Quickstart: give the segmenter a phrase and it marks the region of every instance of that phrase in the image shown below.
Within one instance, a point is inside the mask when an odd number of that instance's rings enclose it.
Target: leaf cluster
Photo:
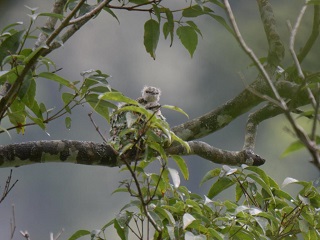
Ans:
[[[299,181],[292,178],[286,178],[281,187],[262,170],[256,167],[244,166],[240,168],[231,168],[225,165],[220,169],[212,169],[204,176],[202,183],[218,178],[212,185],[207,195],[203,197],[190,191],[184,186],[179,185],[177,171],[162,165],[160,174],[146,172],[146,162],[140,164],[136,167],[137,175],[141,176],[139,183],[142,192],[143,200],[139,199],[139,192],[132,188],[132,179],[125,180],[115,192],[130,194],[134,199],[124,206],[118,215],[104,226],[99,232],[97,239],[107,239],[101,236],[108,227],[113,226],[122,240],[129,239],[132,233],[139,239],[150,239],[150,234],[143,231],[150,223],[149,218],[153,219],[160,231],[155,231],[152,239],[292,239],[318,239],[320,227],[320,198],[319,191],[312,182]],[[235,200],[217,201],[212,199],[232,186],[235,190]],[[297,193],[293,196],[283,189],[290,185],[295,185]],[[147,214],[142,210],[147,208]],[[87,235],[91,233],[87,230]]]

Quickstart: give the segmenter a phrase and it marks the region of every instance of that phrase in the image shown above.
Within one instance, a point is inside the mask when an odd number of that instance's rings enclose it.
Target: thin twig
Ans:
[[[10,225],[11,229],[10,240],[12,240],[16,229],[15,213],[15,208],[13,203],[12,206],[12,219],[10,219]]]
[[[11,186],[12,173],[13,171],[11,168],[9,176],[7,178],[5,186],[3,192],[2,196],[0,200],[0,203],[6,198],[9,193],[13,188],[18,181],[17,179]]]
[[[314,7],[313,20],[313,24],[312,31],[306,43],[298,55],[298,58],[299,62],[302,62],[309,52],[310,51],[319,35],[320,24],[320,6],[315,4]]]
[[[92,114],[92,112],[88,114],[89,117],[91,122],[94,126],[96,130],[105,143],[107,143],[107,140],[100,131],[99,128],[94,121],[92,117],[93,112]]]
[[[235,32],[237,41],[239,42],[242,48],[252,60],[258,68],[258,69],[264,78],[271,89],[277,101],[281,104],[283,109],[287,110],[288,108],[286,104],[280,96],[271,79],[265,68],[263,66],[253,51],[253,50],[248,47],[241,34],[236,22],[235,18],[228,0],[224,0],[224,3],[226,7],[226,10],[232,26]]]
[[[304,15],[307,8],[307,7],[306,3],[301,9],[295,24],[293,28],[291,30],[291,26],[289,21],[287,22],[288,26],[291,31],[289,46],[289,49],[293,59],[300,78],[304,81],[306,89],[307,89],[312,106],[315,108],[317,104],[311,90],[307,85],[305,81],[305,77],[303,72],[299,61],[295,51],[294,48],[295,40],[298,28],[299,28],[302,18]]]
[[[307,8],[307,5],[304,5],[300,11],[299,15],[293,28],[292,29],[289,21],[287,21],[287,24],[291,32],[289,44],[290,51],[292,55],[294,61],[300,78],[305,79],[305,77],[302,71],[301,66],[296,54],[295,53],[294,48],[295,38],[303,16]]]

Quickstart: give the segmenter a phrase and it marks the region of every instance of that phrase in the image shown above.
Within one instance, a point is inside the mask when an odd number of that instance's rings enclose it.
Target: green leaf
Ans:
[[[160,207],[156,207],[154,210],[158,215],[159,216],[164,218],[168,220],[172,226],[173,225],[175,224],[175,220],[173,216],[169,211],[165,209]]]
[[[169,33],[170,35],[170,47],[172,46],[174,35],[174,20],[173,15],[170,9],[166,8],[164,8],[167,19],[167,22],[165,23],[163,27],[163,31],[165,36],[166,39]]]
[[[165,108],[179,112],[183,114],[188,118],[189,118],[188,114],[180,108],[176,106],[168,105],[163,105],[160,107]]]
[[[121,239],[122,240],[127,240],[127,234],[128,236],[126,229],[127,231],[127,228],[121,227],[119,224],[118,220],[116,218],[114,221],[114,227],[116,230],[118,235]]]
[[[208,13],[209,17],[210,16],[218,22],[228,31],[233,35],[234,35],[234,32],[232,28],[228,25],[224,18],[218,15],[212,14],[213,13]]]
[[[45,78],[57,82],[62,85],[75,90],[76,89],[73,83],[58,75],[50,72],[42,72],[37,76],[40,77]]]
[[[46,128],[46,127],[45,123],[44,123],[42,118],[37,118],[33,117],[29,114],[27,112],[27,116],[36,124],[43,130],[47,129]]]
[[[167,160],[167,156],[162,146],[159,144],[155,142],[148,142],[148,146],[150,147],[159,153],[162,159]]]
[[[147,110],[145,108],[134,106],[124,106],[126,107],[122,107],[115,111],[114,111],[112,115],[119,114],[117,113],[124,112],[131,112],[141,113],[141,114],[146,116],[148,120],[149,119],[152,117],[152,113],[151,113]],[[135,118],[133,116],[128,116],[130,117],[130,121],[131,123],[133,122]],[[132,115],[134,113],[130,114]]]
[[[65,120],[65,125],[67,129],[70,129],[71,127],[71,122],[72,122],[70,117],[66,117]]]
[[[107,93],[100,94],[98,97],[98,99],[104,100],[113,101],[121,102],[134,105],[138,105],[138,102],[134,100],[123,95],[122,93],[118,92],[105,92]]]
[[[54,13],[50,12],[46,13],[39,13],[38,16],[44,16],[49,17],[56,18],[60,20],[63,20],[64,16],[61,14]]]
[[[300,150],[305,148],[305,145],[299,140],[292,142],[285,150],[281,155],[281,157],[285,157],[293,152]],[[320,144],[320,137],[318,136],[316,136],[316,141],[315,139],[316,144]]]
[[[20,89],[18,93],[18,95],[20,99],[24,98],[27,93],[29,89],[33,79],[31,71],[28,71],[28,72],[25,77],[23,81]],[[32,91],[35,91],[35,83],[33,86],[34,89],[30,89],[31,93],[30,91],[31,97],[32,97]],[[30,99],[26,99],[27,103],[28,102],[32,101],[32,99],[30,101]],[[34,93],[35,95],[35,92]],[[33,99],[34,100],[34,97]]]
[[[36,93],[36,83],[32,76],[28,74],[28,76],[26,76],[25,80],[22,85],[21,90],[21,96],[23,91],[25,91],[21,97],[19,91],[19,96],[27,107],[33,111],[38,117],[41,117],[42,115],[37,103],[35,99]]]
[[[74,98],[75,97],[74,94],[68,93],[69,92],[65,92],[61,94],[62,98],[62,99],[65,105],[68,105]]]
[[[198,37],[196,32],[193,27],[187,26],[179,26],[177,30],[177,34],[181,42],[184,46],[189,52],[191,56],[192,57],[197,46],[198,42]]]
[[[5,57],[12,54],[15,54],[18,49],[20,45],[21,38],[25,31],[23,30],[21,31],[19,31],[6,38],[0,45],[0,65],[2,65],[2,62]]]
[[[110,122],[110,119],[109,108],[114,108],[115,110],[116,106],[115,105],[107,101],[98,99],[99,95],[97,94],[90,94],[86,96],[86,100],[93,109],[95,111],[103,117],[109,122]]]
[[[198,5],[193,5],[195,6],[192,6],[183,10],[182,15],[183,17],[187,17],[191,18],[194,17],[198,17],[198,16],[206,14],[210,12],[214,12],[212,10],[206,7],[202,7]]]
[[[189,142],[187,142],[183,140],[177,136],[171,131],[171,136],[173,141],[177,141],[178,142],[185,148],[188,153],[191,151],[190,147],[188,143]]]
[[[187,21],[186,23],[191,27],[202,37],[203,37],[201,32],[197,25],[192,21]]]
[[[26,56],[26,59],[25,57],[24,62],[25,64],[29,62],[34,56],[39,54],[40,51],[42,51],[42,49],[46,49],[49,47],[47,46],[41,46],[39,47],[33,51],[28,54],[30,55]]]
[[[207,196],[212,199],[213,198],[221,192],[232,186],[235,182],[231,180],[232,179],[225,177],[221,177],[223,178],[219,178],[211,187],[209,191]]]
[[[248,174],[247,176],[249,177],[258,183],[269,195],[273,200],[274,202],[274,196],[272,192],[268,182],[267,183],[261,178],[255,174]]]
[[[181,172],[184,177],[185,180],[188,180],[189,178],[189,173],[187,165],[184,159],[181,157],[177,155],[173,155],[171,156],[174,161],[175,161],[179,168]]]
[[[151,19],[147,21],[144,26],[144,45],[146,49],[146,51],[150,54],[153,59],[155,59],[155,53],[157,46],[159,38],[160,33],[160,29],[159,24],[156,20]]]
[[[117,20],[120,25],[120,22],[118,18],[110,8],[106,7],[104,7],[103,10],[105,10],[107,12]]]
[[[68,240],[75,240],[80,238],[84,236],[90,235],[91,233],[90,231],[86,230],[79,230],[73,234]]]
[[[223,9],[225,9],[225,7],[223,3],[222,3],[218,0],[209,0],[210,2],[222,8]]]
[[[200,183],[200,185],[201,185],[207,181],[220,175],[221,170],[220,168],[217,168],[213,169],[206,173],[204,177],[202,179]]]
[[[224,240],[224,239],[223,235],[214,229],[212,228],[208,228],[208,235],[213,239],[220,240]]]
[[[10,24],[3,28],[1,32],[1,36],[6,30],[19,25],[23,25],[23,22],[17,22]]]
[[[245,170],[249,170],[258,174],[265,183],[269,186],[270,186],[269,178],[267,174],[260,168],[252,166],[249,166],[245,168]]]
[[[155,14],[157,18],[159,23],[160,23],[161,19],[160,10],[158,7],[158,5],[154,4],[152,4],[152,6],[154,13]]]

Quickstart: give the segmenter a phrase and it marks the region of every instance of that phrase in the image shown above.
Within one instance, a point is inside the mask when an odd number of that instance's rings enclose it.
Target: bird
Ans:
[[[142,105],[148,110],[154,111],[156,116],[163,120],[165,120],[164,116],[161,113],[161,109],[160,111],[161,106],[159,102],[161,94],[161,90],[158,88],[150,86],[144,86],[141,92],[142,94],[142,96],[135,100],[140,104]]]
[[[130,151],[126,150],[129,157],[136,157],[138,151],[141,156],[144,152],[144,138],[141,134],[146,134],[146,124],[149,120],[145,116],[138,112],[130,111],[117,111],[112,114],[110,121],[111,126],[110,131],[110,137],[108,143],[118,152],[122,152],[129,146],[134,146]],[[162,114],[160,110],[161,106],[159,102],[161,94],[161,89],[151,86],[144,86],[141,92],[141,96],[138,98],[136,100],[140,107],[144,107],[144,108],[153,112],[155,117],[158,119],[165,121],[165,118]],[[153,128],[155,129],[151,129],[155,135],[159,137],[161,142],[165,136],[161,130],[157,128]],[[118,106],[118,110],[124,107],[132,105],[127,103],[120,103]]]

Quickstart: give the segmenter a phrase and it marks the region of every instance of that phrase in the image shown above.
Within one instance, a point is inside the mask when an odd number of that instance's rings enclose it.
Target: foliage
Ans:
[[[118,236],[122,239],[130,239],[134,235],[139,239],[151,239],[150,224],[156,224],[153,239],[297,239],[301,236],[305,239],[318,239],[320,227],[320,191],[310,182],[299,181],[289,177],[285,179],[281,187],[262,170],[256,167],[243,166],[237,169],[224,166],[220,169],[212,169],[204,176],[202,183],[217,177],[207,195],[203,197],[190,192],[185,186],[181,186],[178,171],[167,166],[167,162],[162,159],[158,161],[161,165],[159,173],[147,172],[147,166],[156,159],[154,158],[149,161],[145,160],[133,166],[128,165],[121,171],[130,171],[133,177],[123,181],[115,193],[119,194],[128,193],[133,199],[123,207],[118,215],[94,234],[87,232],[95,239],[108,239],[103,235],[111,225],[117,230]],[[212,198],[234,185],[235,200],[216,201]],[[300,188],[294,197],[282,189],[288,185],[295,185]],[[186,171],[185,167],[180,167],[181,172]]]

